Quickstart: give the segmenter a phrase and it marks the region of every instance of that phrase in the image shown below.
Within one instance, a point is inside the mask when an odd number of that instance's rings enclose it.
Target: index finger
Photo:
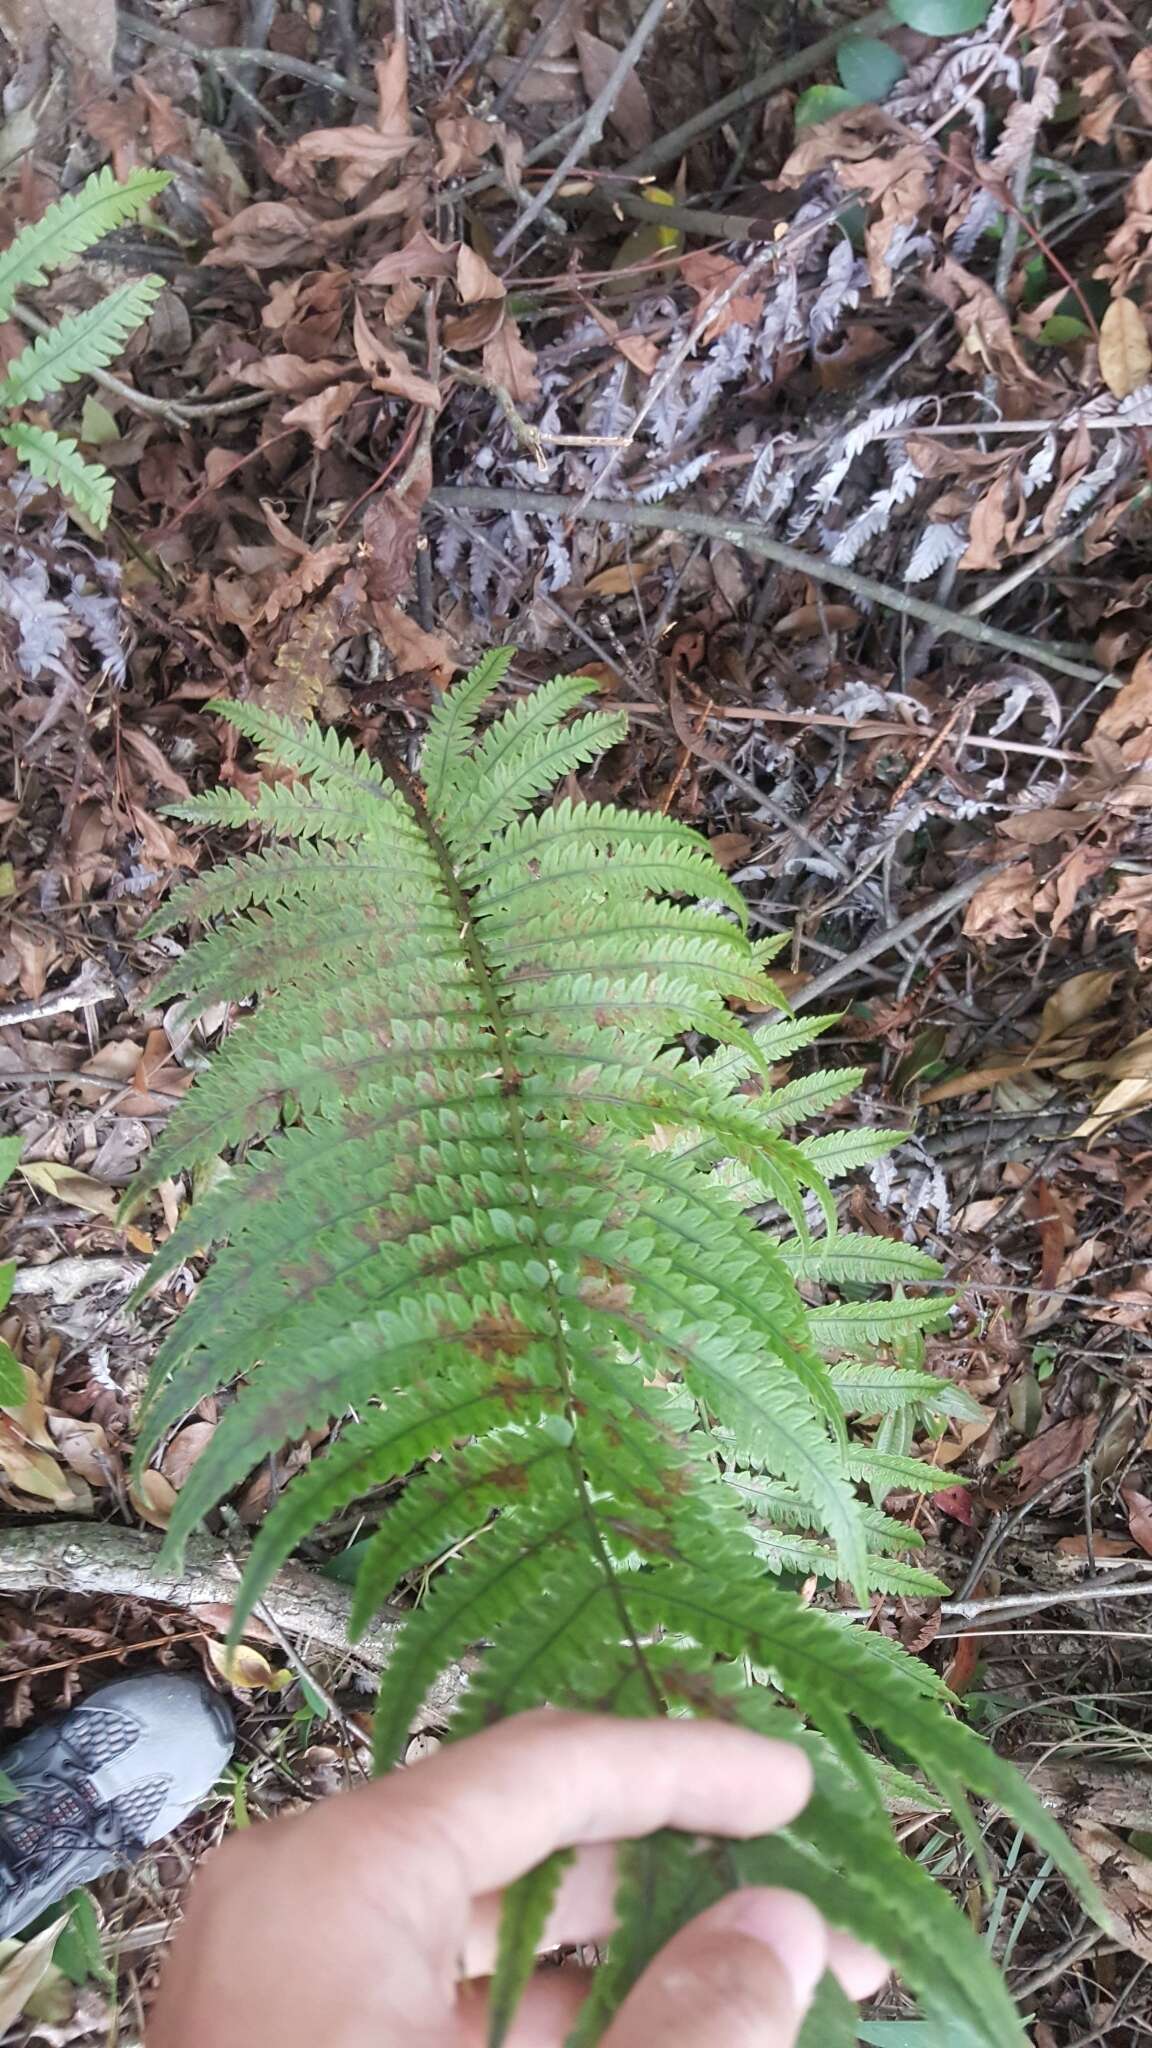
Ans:
[[[811,1793],[811,1766],[801,1749],[728,1723],[669,1719],[631,1720],[542,1709],[520,1715],[412,1767],[400,1777],[352,1796],[364,1823],[367,1805],[379,1790],[381,1826],[418,1823],[449,1845],[470,1895],[507,1885],[560,1847],[641,1838],[662,1828],[748,1839],[781,1826],[799,1814]]]

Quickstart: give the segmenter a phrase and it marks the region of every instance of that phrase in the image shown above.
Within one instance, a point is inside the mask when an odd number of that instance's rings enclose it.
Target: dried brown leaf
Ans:
[[[283,425],[306,432],[318,450],[329,448],[336,427],[349,411],[361,387],[346,381],[328,384],[283,413]]]
[[[511,315],[505,314],[500,326],[484,345],[482,358],[484,370],[493,381],[507,391],[516,404],[532,404],[539,395],[539,383],[536,373],[536,356],[523,341],[518,327]]]
[[[465,242],[458,246],[455,278],[457,290],[463,303],[472,304],[481,301],[502,299],[505,295],[505,286],[478,252]]]
[[[381,286],[413,281],[425,282],[454,275],[457,244],[442,244],[420,227],[401,248],[381,258],[360,276],[364,286]]]
[[[1095,1439],[1100,1419],[1096,1412],[1072,1416],[1055,1424],[1024,1445],[1015,1457],[1020,1499],[1030,1499],[1051,1481],[1075,1469]]]
[[[1131,299],[1122,296],[1112,300],[1104,313],[1100,326],[1099,356],[1101,377],[1116,398],[1125,398],[1145,384],[1152,373],[1152,353],[1145,319],[1141,311]]]
[[[989,877],[978,889],[967,907],[963,928],[966,936],[985,940],[1018,937],[1034,929],[1033,899],[1037,887],[1030,864],[1018,862]]]
[[[426,631],[394,603],[372,605],[372,617],[379,635],[402,672],[429,673],[440,687],[447,687],[458,665],[453,648],[444,633]]]
[[[616,93],[608,117],[630,152],[637,152],[647,147],[653,136],[652,114],[647,93],[635,71],[629,71]],[[602,39],[583,28],[576,30],[576,44],[584,88],[589,100],[594,100],[606,86],[620,59],[620,52]]]
[[[371,500],[364,516],[363,539],[366,556],[366,592],[370,601],[389,605],[405,594],[411,587],[420,524],[419,507],[410,496],[400,497],[396,491],[388,491]]]

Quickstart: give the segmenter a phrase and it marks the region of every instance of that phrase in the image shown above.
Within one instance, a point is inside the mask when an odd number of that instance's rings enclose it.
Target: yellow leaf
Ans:
[[[130,1496],[134,1505],[143,1518],[155,1527],[166,1529],[176,1500],[176,1490],[161,1472],[149,1467],[130,1486]]]
[[[292,1681],[293,1675],[291,1671],[273,1668],[268,1661],[259,1651],[243,1643],[232,1649],[209,1639],[207,1646],[209,1656],[216,1669],[228,1684],[242,1690],[258,1690],[281,1691]]]
[[[1101,376],[1114,396],[1123,399],[1146,383],[1152,373],[1152,351],[1143,314],[1133,301],[1124,296],[1110,302],[1101,322],[1099,352]]]
[[[1135,1115],[1152,1105],[1152,1079],[1133,1076],[1119,1081],[1101,1098],[1091,1115],[1082,1122],[1073,1133],[1074,1137],[1092,1139],[1101,1134],[1112,1122]]]

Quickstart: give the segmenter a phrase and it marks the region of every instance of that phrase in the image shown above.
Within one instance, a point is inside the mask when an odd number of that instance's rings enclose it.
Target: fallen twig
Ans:
[[[241,1573],[225,1547],[204,1534],[190,1538],[181,1568],[160,1563],[161,1536],[115,1525],[71,1521],[5,1529],[0,1544],[0,1595],[52,1590],[71,1595],[128,1597],[186,1609],[233,1604]],[[391,1617],[377,1622],[351,1647],[347,1636],[352,1594],[346,1587],[296,1565],[283,1566],[266,1590],[262,1600],[278,1629],[353,1657],[377,1671],[389,1662],[399,1631],[399,1620]],[[441,1676],[426,1701],[421,1721],[442,1722],[466,1682],[466,1668],[456,1665]]]
[[[243,72],[247,65],[279,73],[339,94],[359,105],[374,109],[378,106],[378,95],[329,68],[279,52],[251,46],[203,46],[184,36],[156,27],[152,22],[121,8],[118,15],[118,26],[159,47],[174,49],[225,73],[232,85],[243,84]]]
[[[70,1012],[102,1002],[120,999],[120,992],[111,982],[96,974],[82,972],[70,987],[41,997],[0,1008],[0,1028],[16,1026]]]
[[[821,998],[878,955],[900,945],[906,939],[934,920],[944,918],[953,910],[967,903],[986,879],[1012,863],[1005,861],[980,869],[894,924],[882,927],[851,952],[803,985],[795,994],[795,1004],[806,1005]],[[774,1011],[749,1022],[753,1032],[776,1018],[778,1013]]]
[[[830,562],[820,556],[771,539],[753,525],[662,503],[651,505],[622,500],[583,500],[574,496],[523,489],[467,486],[437,486],[429,493],[429,502],[447,509],[535,512],[545,517],[573,518],[697,534],[720,540],[814,579],[846,590],[867,601],[925,621],[940,631],[985,645],[1091,684],[1114,684],[1117,679],[1101,669],[1050,651],[1042,642],[997,630],[980,619],[940,606]]]
[[[271,393],[262,391],[218,402],[183,402],[155,397],[137,390],[106,370],[93,367],[85,373],[91,381],[144,416],[160,418],[170,425],[180,427],[194,421],[248,411],[269,401]],[[16,303],[10,307],[10,317],[38,337],[53,333],[51,326],[22,304]]]
[[[604,124],[626,79],[630,75],[666,8],[667,0],[650,0],[642,17],[622,50],[603,87],[593,100],[580,123],[577,133],[557,166],[497,244],[495,254],[499,259],[510,250],[545,209],[568,173],[590,147],[600,139]]]
[[[873,35],[894,24],[886,7],[881,7],[857,19],[850,20],[790,58],[772,66],[646,146],[625,164],[622,175],[633,176],[646,175],[679,157],[692,142],[727,121],[733,115],[768,98],[777,89],[812,73],[834,56],[843,42],[851,35]]]

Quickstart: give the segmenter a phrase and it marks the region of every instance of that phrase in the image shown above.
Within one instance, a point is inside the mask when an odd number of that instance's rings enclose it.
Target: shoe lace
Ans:
[[[74,1854],[90,1852],[94,1846],[125,1862],[134,1860],[144,1845],[126,1817],[117,1812],[115,1806],[102,1804],[84,1769],[83,1760],[72,1752],[65,1736],[60,1738],[60,1759],[45,1760],[26,1789],[21,1787],[19,1798],[0,1808],[0,1896],[48,1878]]]

